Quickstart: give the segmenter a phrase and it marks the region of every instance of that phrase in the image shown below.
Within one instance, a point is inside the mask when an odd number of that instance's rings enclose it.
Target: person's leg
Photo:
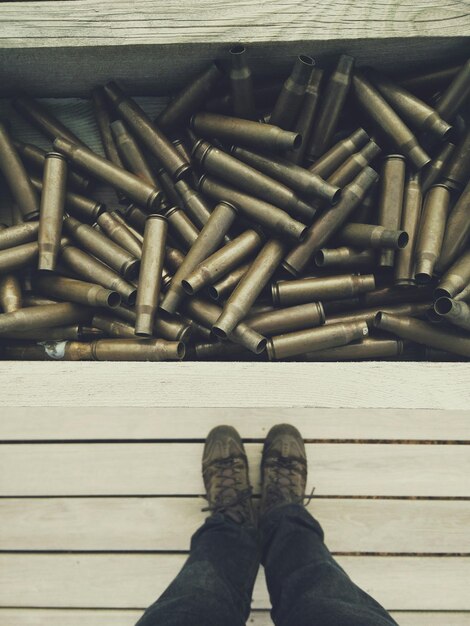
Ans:
[[[150,606],[139,621],[137,626],[243,626],[249,615],[252,591],[259,565],[259,549],[257,532],[254,523],[246,455],[238,433],[230,427],[219,427],[211,431],[206,441],[203,459],[203,473],[211,515],[192,538],[190,556],[176,578],[158,600]]]
[[[323,532],[320,525],[307,511],[303,505],[307,471],[305,449],[300,433],[292,426],[282,425],[272,429],[266,440],[262,464],[262,477],[263,483],[260,525],[262,541],[262,561],[265,568],[267,583],[273,608],[272,616],[276,626],[389,626],[396,623],[382,606],[370,596],[355,585],[333,558],[323,542]]]

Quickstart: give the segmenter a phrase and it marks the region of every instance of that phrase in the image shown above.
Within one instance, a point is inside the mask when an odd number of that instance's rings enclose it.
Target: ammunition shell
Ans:
[[[470,281],[469,284],[461,291],[455,296],[455,300],[459,301],[463,301],[467,302],[470,301]]]
[[[278,158],[271,156],[267,157],[250,151],[246,149],[234,146],[231,153],[238,159],[278,181],[285,185],[296,192],[309,198],[313,197],[320,198],[328,202],[333,205],[338,202],[341,194],[339,187],[324,180],[317,175],[287,160]],[[313,218],[314,213],[309,206],[310,211],[305,211],[305,219]],[[271,194],[274,199],[276,194]],[[286,208],[289,210],[289,206],[280,208]]]
[[[355,248],[345,246],[331,249],[327,248],[323,248],[317,251],[314,256],[315,266],[323,268],[328,268],[333,267],[337,269],[356,271],[373,271],[376,267],[376,255],[375,251],[371,249],[365,250],[358,250]]]
[[[137,143],[124,124],[121,120],[117,120],[111,123],[111,130],[125,165],[131,172],[144,180],[157,189],[159,186],[156,176],[150,167],[142,151]]]
[[[158,179],[164,193],[164,200],[162,203],[162,209],[165,209],[171,206],[182,206],[182,200],[170,176],[163,168],[158,171]]]
[[[73,324],[75,325],[61,326],[50,328],[44,328],[7,333],[4,337],[10,339],[44,341],[89,341],[102,336],[102,331],[96,328],[92,328],[85,326]]]
[[[159,301],[167,232],[167,221],[165,217],[158,215],[150,215],[147,220],[144,237],[144,243],[137,295],[136,308],[135,334],[139,336],[152,336],[155,318]]]
[[[351,82],[354,63],[354,58],[345,54],[341,55],[336,68],[331,75],[325,87],[320,105],[320,109],[314,131],[307,150],[309,157],[313,160],[321,156],[331,147],[331,143]]]
[[[450,193],[447,187],[443,185],[433,185],[425,197],[422,217],[420,223],[420,229],[416,245],[415,258],[416,267],[415,274],[415,278],[418,283],[425,283],[431,280],[436,262],[439,257],[444,236],[450,201]]]
[[[97,223],[102,230],[108,237],[122,248],[130,253],[134,257],[140,260],[142,256],[142,245],[127,227],[123,221],[123,223],[118,220],[114,213],[103,212],[97,219]]]
[[[20,282],[16,276],[12,274],[9,274],[0,276],[0,307],[4,313],[10,313],[22,308],[22,294]]]
[[[0,334],[5,334],[11,332],[39,329],[78,323],[83,322],[89,322],[91,316],[90,309],[77,304],[67,302],[48,305],[25,308],[9,313],[0,314]]]
[[[310,76],[314,65],[314,60],[310,57],[306,55],[299,55],[294,64],[291,73],[284,83],[277,99],[273,110],[270,117],[270,123],[278,126],[287,130],[291,129],[299,112]]]
[[[55,299],[81,304],[86,306],[97,307],[114,308],[120,305],[121,301],[121,296],[115,291],[109,290],[99,285],[86,282],[61,276],[45,275],[41,275],[36,278],[35,283],[36,288],[42,293]]]
[[[273,304],[282,307],[333,299],[338,298],[348,298],[375,289],[375,279],[373,275],[355,276],[357,275],[341,275],[321,278],[304,278],[296,280],[280,281],[273,283],[271,288]]]
[[[192,328],[183,319],[169,316],[165,311],[160,310],[153,329],[155,336],[171,341],[178,341],[187,342],[192,336]],[[132,329],[132,336],[135,337],[135,333],[134,329],[136,320],[136,315],[135,311],[121,306],[116,308],[113,313],[128,322]]]
[[[92,349],[93,359],[99,361],[153,361],[180,360],[184,358],[185,352],[185,345],[181,342],[177,342],[167,341],[163,339],[124,339],[106,339],[98,340],[92,343]]]
[[[147,214],[137,207],[131,204],[124,211],[124,218],[140,233],[144,233]]]
[[[211,210],[202,196],[189,185],[186,181],[180,180],[174,185],[183,202],[185,208],[191,219],[198,228],[202,228],[209,218],[211,213]]]
[[[245,318],[251,307],[278,267],[285,252],[286,245],[278,239],[272,239],[266,242],[252,263],[249,269],[235,288],[224,305],[222,313],[213,326],[213,331],[218,337],[227,338],[241,320]]]
[[[402,215],[405,183],[405,159],[400,155],[389,155],[384,158],[382,169],[379,203],[379,210],[378,221],[380,225],[388,229],[396,230],[400,228]],[[386,249],[381,252],[378,263],[380,267],[391,268],[394,266],[395,258],[394,250]]]
[[[33,294],[30,290],[23,292],[23,307],[35,306],[40,305],[57,303],[57,301],[37,294]]]
[[[407,75],[404,79],[400,79],[400,84],[406,88],[415,91],[435,91],[443,86],[448,85],[460,70],[462,66],[461,64],[454,64],[436,69],[433,63],[433,67],[423,72],[421,71]]]
[[[253,360],[253,353],[245,349],[240,345],[228,342],[220,342],[212,343],[209,342],[205,343],[197,343],[191,346],[190,347],[187,353],[187,360],[194,361],[208,361],[212,360],[223,361],[241,361]]]
[[[403,354],[405,349],[404,341],[395,339],[387,339],[367,337],[361,341],[352,343],[334,348],[312,352],[301,355],[303,360],[311,362],[320,361],[326,362],[333,361],[392,359]]]
[[[470,283],[470,251],[466,251],[453,263],[440,280],[439,285],[435,292],[435,298],[448,297],[453,298],[458,296],[460,292],[466,288]]]
[[[432,185],[438,182],[441,175],[448,163],[455,149],[455,144],[449,142],[445,144],[423,171],[421,179],[421,185],[422,193],[425,195]]]
[[[466,62],[455,76],[450,84],[438,100],[436,110],[442,118],[448,121],[452,121],[465,102],[470,93],[470,58]]]
[[[470,330],[470,306],[462,301],[458,301],[445,297],[441,297],[434,303],[434,311],[452,324],[466,330]]]
[[[322,325],[325,320],[325,315],[321,303],[317,302],[309,303],[265,312],[256,314],[245,319],[245,323],[254,330],[265,336],[270,336],[311,328]]]
[[[103,331],[107,335],[111,337],[122,338],[128,338],[135,339],[135,334],[134,327],[129,324],[117,319],[103,313],[94,314],[91,322],[94,327]]]
[[[343,187],[350,183],[368,164],[380,154],[381,150],[379,146],[374,141],[370,140],[357,152],[348,157],[344,163],[343,163],[328,177],[327,182],[331,185],[339,187]]]
[[[378,195],[378,185],[374,185],[370,191],[365,196],[358,207],[353,213],[351,217],[352,221],[358,223],[369,223],[376,224],[377,217]]]
[[[0,170],[3,174],[6,182],[24,220],[29,221],[37,218],[39,214],[39,201],[36,193],[30,182],[27,172],[4,124],[0,122]]]
[[[105,211],[105,207],[103,203],[74,192],[67,191],[65,195],[65,204],[66,210],[78,219],[82,219],[93,222]],[[34,188],[42,193],[43,185],[43,181],[38,179],[35,177],[31,177],[31,182]]]
[[[297,133],[284,130],[274,125],[248,120],[243,120],[238,118],[203,112],[195,114],[191,119],[191,127],[197,135],[211,140],[215,138],[221,141],[253,148],[255,150],[264,151],[283,152],[299,148],[302,142],[302,137]]]
[[[209,286],[207,291],[209,296],[212,300],[219,301],[232,292],[241,279],[247,272],[251,265],[251,261],[240,266],[226,275],[221,279]]]
[[[424,302],[419,302],[389,305],[377,305],[373,307],[332,315],[326,315],[326,324],[347,323],[363,320],[370,328],[373,328],[375,316],[380,311],[396,315],[404,315],[412,317],[424,318],[430,306],[430,300]]]
[[[370,307],[378,305],[382,305],[417,302],[423,302],[432,299],[433,289],[429,286],[418,287],[405,290],[395,287],[387,287],[364,293],[361,297],[361,301],[360,305],[366,307]]]
[[[91,360],[91,344],[84,344],[75,342],[55,341],[49,341],[46,343],[26,343],[22,341],[18,343],[10,342],[6,345],[1,345],[1,353],[3,358],[10,360],[20,360],[35,361],[58,360],[70,361],[81,360]]]
[[[217,180],[204,175],[200,181],[200,188],[203,193],[217,201],[226,200],[238,208],[250,219],[269,229],[274,233],[299,240],[303,238],[307,227],[293,218],[284,211],[269,203],[234,189]]]
[[[175,148],[188,163],[192,162],[191,161],[191,156],[190,151],[187,147],[184,139],[182,138],[172,139],[172,144],[173,144]]]
[[[110,212],[110,214],[114,219],[125,227],[134,237],[138,243],[142,246],[143,242],[143,235],[130,225],[126,221],[125,219],[119,211],[115,210]]]
[[[19,224],[14,226],[6,227],[0,230],[0,251],[10,248],[13,248],[19,245],[37,241],[39,226],[39,222],[28,222],[23,224]]]
[[[33,267],[37,260],[39,252],[37,241],[1,250],[0,251],[0,274],[5,274],[27,267]]]
[[[318,350],[323,350],[348,344],[353,341],[365,338],[368,334],[368,326],[363,322],[355,322],[347,324],[336,324],[329,326],[325,326],[279,335],[268,339],[267,348],[267,352],[269,360],[278,360],[295,356],[308,352]]]
[[[380,94],[370,83],[364,76],[359,73],[355,73],[353,80],[354,91],[357,101],[368,116],[378,125],[389,140],[397,146],[398,150],[407,156],[416,168],[419,170],[429,162],[430,158],[421,147],[411,131]]]
[[[237,209],[233,206],[225,202],[221,202],[216,206],[209,219],[190,248],[182,263],[175,274],[160,306],[169,313],[174,313],[184,297],[185,293],[183,288],[182,281],[196,268],[198,264],[209,256],[219,247],[232,224],[237,214]]]
[[[205,287],[215,282],[223,276],[240,266],[240,264],[255,253],[262,246],[263,238],[254,230],[247,230],[225,246],[215,252],[204,260],[191,272],[186,277],[182,282],[183,289],[190,295],[193,295]]]
[[[289,272],[298,275],[305,267],[312,257],[345,222],[378,178],[377,174],[371,167],[366,167],[350,184],[343,189],[341,199],[337,205],[324,211],[308,230],[304,241],[291,250],[286,257],[283,264]]]
[[[329,177],[349,157],[363,147],[369,141],[369,137],[364,129],[359,128],[348,137],[340,141],[333,146],[324,154],[310,166],[309,171],[323,178]]]
[[[436,266],[436,271],[441,272],[449,267],[456,259],[460,253],[462,253],[470,235],[470,221],[468,218],[468,208],[470,201],[470,181],[468,183],[452,209],[448,218],[445,230],[444,239],[442,244],[441,255]]]
[[[403,339],[407,339],[416,343],[423,344],[435,348],[459,354],[466,357],[470,357],[470,336],[465,336],[457,334],[453,331],[443,329],[442,326],[432,325],[426,322],[407,317],[400,317],[382,312],[378,312],[374,322],[376,328],[389,332]]]
[[[462,137],[452,154],[443,172],[443,182],[453,190],[459,192],[464,188],[470,177],[470,129],[465,133]]]
[[[303,162],[308,145],[308,140],[312,133],[313,125],[318,109],[318,105],[320,93],[320,87],[323,76],[323,70],[318,68],[313,68],[306,89],[298,117],[293,129],[297,133],[303,138],[301,146],[296,150],[291,151],[287,156],[290,162],[300,165]]]
[[[135,134],[136,136],[158,160],[174,180],[178,180],[184,176],[190,169],[190,164],[186,162],[167,138],[151,120],[147,116],[134,100],[126,96],[122,90],[114,82],[110,82],[104,88],[106,94],[120,115]]]
[[[279,82],[276,78],[272,81],[268,81],[261,85],[254,87],[254,93],[256,108],[260,110],[267,110],[268,108],[272,108],[272,102],[277,98],[282,86],[282,82]],[[233,114],[233,97],[231,92],[221,96],[212,98],[205,103],[204,107],[205,111],[229,115]]]
[[[352,246],[367,248],[378,248],[403,249],[407,246],[409,239],[408,233],[402,230],[393,230],[378,226],[368,224],[348,223],[338,234],[338,240],[342,243]]]
[[[174,272],[180,267],[185,258],[183,253],[178,249],[167,246],[166,251],[165,260],[171,270]]]
[[[67,165],[65,159],[61,154],[51,152],[46,155],[44,171],[43,186],[41,198],[38,240],[39,252],[38,269],[44,271],[55,271],[60,245],[64,212],[67,172]]]
[[[173,236],[176,236],[179,241],[183,242],[186,248],[190,248],[194,243],[199,235],[199,231],[183,210],[177,207],[173,207],[168,211],[165,214],[169,224],[170,232]]]
[[[256,119],[256,115],[253,86],[252,74],[246,58],[246,50],[243,46],[239,45],[230,49],[230,55],[231,65],[229,73],[233,102],[233,112],[236,117],[248,119]]]
[[[413,174],[408,176],[405,186],[404,194],[403,209],[401,219],[401,226],[408,235],[409,238],[408,245],[398,250],[395,260],[395,284],[405,286],[414,284],[414,254],[421,214],[422,202],[422,194],[418,174]]]

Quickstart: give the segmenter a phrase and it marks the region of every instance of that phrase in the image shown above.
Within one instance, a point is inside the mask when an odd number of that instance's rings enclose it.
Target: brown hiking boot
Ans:
[[[214,513],[220,512],[239,524],[254,523],[253,509],[251,498],[252,489],[249,481],[247,456],[242,441],[237,431],[230,426],[218,426],[210,431],[205,443],[202,466],[206,495],[209,504],[206,509]]]
[[[261,466],[262,489],[261,496],[260,515],[264,515],[274,508],[289,504],[302,504],[304,500],[307,474],[307,462],[305,448],[302,436],[296,428],[288,424],[283,424],[272,427],[267,436],[264,445]]]

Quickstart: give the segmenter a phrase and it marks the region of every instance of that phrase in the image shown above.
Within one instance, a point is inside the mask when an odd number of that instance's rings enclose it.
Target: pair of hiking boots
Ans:
[[[232,426],[218,426],[211,431],[206,440],[203,456],[203,476],[208,504],[206,509],[214,513],[222,513],[233,521],[240,524],[248,523],[255,524],[255,518],[252,499],[252,489],[249,478],[246,452],[238,432]],[[289,504],[302,504],[304,500],[307,474],[307,463],[304,443],[302,437],[296,428],[286,423],[272,427],[265,440],[261,463],[261,499],[259,511],[260,517],[277,507]]]

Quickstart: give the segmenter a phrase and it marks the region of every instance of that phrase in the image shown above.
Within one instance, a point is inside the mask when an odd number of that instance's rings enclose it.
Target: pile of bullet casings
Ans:
[[[40,102],[24,95],[12,100],[14,110],[51,140],[53,151],[47,152],[12,136],[8,119],[0,123],[0,183],[9,189],[18,220],[0,228],[0,359],[116,360],[306,360],[310,361],[374,359],[460,360],[470,356],[470,61],[408,77],[387,76],[370,68],[356,69],[353,57],[343,54],[328,72],[318,68],[310,56],[297,57],[285,82],[252,76],[244,46],[234,46],[226,59],[213,64],[175,96],[154,121],[114,81],[93,90],[91,100],[106,159],[92,150]],[[116,192],[116,200],[105,204],[97,198],[96,187],[103,184]]]

